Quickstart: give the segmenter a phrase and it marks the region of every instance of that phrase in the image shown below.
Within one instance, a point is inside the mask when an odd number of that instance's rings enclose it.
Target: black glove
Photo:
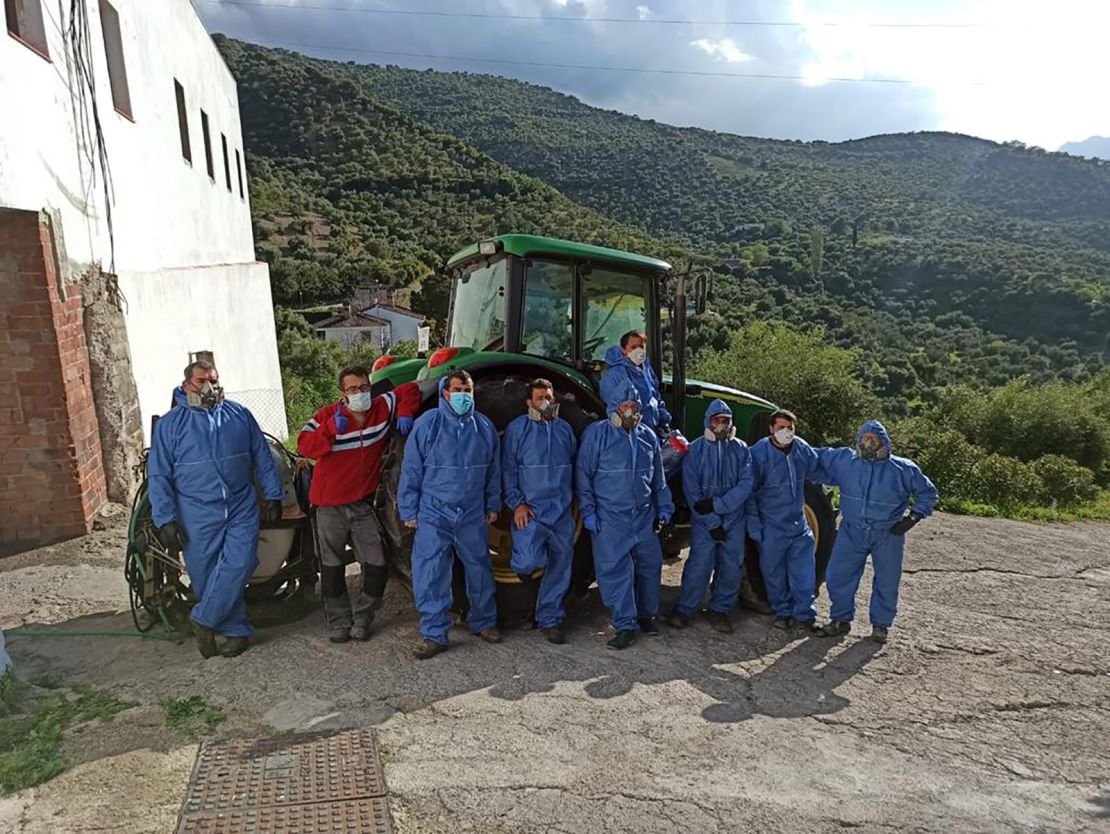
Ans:
[[[894,535],[904,535],[924,517],[911,511],[898,522],[893,525],[890,529],[890,533]]]
[[[663,521],[657,518],[653,524],[653,533],[657,535],[659,534],[665,525]]]
[[[174,552],[180,552],[188,540],[184,530],[176,521],[171,521],[157,529],[157,535],[160,542],[166,550]]]
[[[709,498],[705,498],[698,501],[694,504],[694,510],[700,514],[709,514],[714,512],[714,508],[713,499]]]
[[[264,502],[261,512],[261,520],[265,523],[275,523],[281,521],[283,510],[283,503],[281,499],[269,500]]]
[[[716,527],[711,530],[710,534],[713,539],[718,542],[725,541],[727,537],[727,533],[723,527]]]
[[[665,437],[671,432],[671,427],[670,423],[664,422],[658,424],[658,432],[660,436]]]

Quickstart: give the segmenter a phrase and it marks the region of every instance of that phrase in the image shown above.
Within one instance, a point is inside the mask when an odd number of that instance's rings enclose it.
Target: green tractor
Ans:
[[[436,408],[438,380],[452,369],[465,368],[475,379],[476,406],[501,430],[525,410],[526,383],[539,375],[554,382],[562,416],[579,435],[589,423],[607,415],[598,393],[605,351],[631,329],[647,333],[650,361],[677,427],[691,440],[703,434],[704,413],[714,397],[731,405],[738,436],[752,443],[767,434],[773,403],[742,391],[685,378],[686,277],[661,260],[623,251],[539,236],[511,234],[470,245],[451,256],[445,267],[452,284],[446,346],[418,359],[380,358],[371,377],[376,393],[416,380],[422,385],[423,410]],[[524,582],[510,570],[512,514],[506,509],[490,529],[491,558],[503,621],[527,621],[531,616],[539,576]],[[396,499],[404,441],[396,438],[384,463],[382,485],[376,498],[394,565],[410,579],[412,533],[398,521]],[[836,532],[835,511],[827,495],[818,486],[806,483],[806,514],[815,535],[818,582],[822,581]],[[676,534],[663,543],[668,556],[675,558],[688,543],[690,512],[683,499],[679,474],[670,480],[676,504]],[[578,524],[572,594],[582,595],[594,579],[589,538]],[[746,558],[746,601],[763,600],[765,593],[756,558]],[[664,377],[662,350],[666,329],[672,346],[671,374]],[[694,296],[704,298],[704,279],[698,280]]]

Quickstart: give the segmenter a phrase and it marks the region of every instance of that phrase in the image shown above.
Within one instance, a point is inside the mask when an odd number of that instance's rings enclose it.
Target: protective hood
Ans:
[[[607,416],[610,416],[619,410],[619,405],[623,402],[634,402],[641,406],[640,410],[642,415],[643,410],[638,391],[633,385],[629,385],[626,392],[621,399],[607,406]]]
[[[855,447],[858,447],[860,440],[864,434],[872,433],[879,436],[887,452],[888,456],[892,453],[892,444],[888,433],[884,425],[879,420],[870,420],[863,423],[856,435],[855,442]]]
[[[710,404],[706,412],[703,423],[704,428],[710,428],[710,423],[712,418],[721,414],[728,414],[731,420],[733,413],[730,407],[722,399],[714,399]]]
[[[620,363],[624,363],[636,368],[623,354],[619,344],[610,347],[606,352],[604,358],[604,362],[611,367]]]

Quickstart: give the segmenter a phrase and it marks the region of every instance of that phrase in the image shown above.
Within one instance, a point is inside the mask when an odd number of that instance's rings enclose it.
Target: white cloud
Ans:
[[[645,20],[651,17],[654,13],[651,8],[646,5],[638,5],[636,8],[638,19]]]
[[[1056,0],[1050,12],[1043,3],[1030,0],[977,0],[973,3],[946,0],[925,4],[894,5],[880,0],[866,0],[847,13],[834,0],[793,0],[793,19],[803,24],[797,41],[802,53],[801,73],[812,87],[829,78],[891,78],[909,81],[932,92],[937,128],[976,135],[1000,141],[1016,139],[1053,150],[1067,140],[1110,131],[1110,108],[1105,107],[1104,79],[1110,76],[1110,54],[1104,46],[1105,33],[1110,27],[1110,4],[1067,0]],[[865,25],[875,21],[949,24],[949,27],[881,27]],[[952,23],[973,23],[981,25],[960,27]]]
[[[753,60],[753,56],[743,52],[731,38],[723,38],[716,40],[702,38],[691,41],[689,45],[701,50],[713,58],[723,60],[728,63],[740,63]]]

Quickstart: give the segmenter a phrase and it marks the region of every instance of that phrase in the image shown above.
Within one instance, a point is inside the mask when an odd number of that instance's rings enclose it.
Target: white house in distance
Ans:
[[[380,302],[361,310],[352,310],[349,305],[342,308],[335,315],[317,322],[313,325],[319,338],[340,343],[347,347],[362,342],[370,342],[385,351],[401,341],[419,342],[420,330],[424,322],[424,316],[412,310],[385,302]]]
[[[236,83],[189,0],[4,0],[4,32],[0,32],[0,368],[17,367],[15,378],[0,372],[0,386],[15,385],[0,412],[0,437],[8,415],[15,415],[10,433],[42,413],[49,400],[17,402],[37,376],[57,377],[79,466],[92,452],[84,400],[95,400],[105,468],[109,468],[113,433],[103,429],[128,403],[104,404],[101,398],[122,387],[136,393],[143,433],[149,443],[151,417],[165,412],[186,364],[197,356],[212,356],[228,396],[250,407],[264,429],[284,438],[286,426],[267,265],[255,260]],[[54,332],[49,350],[16,338],[35,314]],[[97,325],[105,297],[121,312],[119,327]],[[94,493],[92,469],[79,476],[81,495]],[[8,488],[20,487],[0,477],[0,504]],[[19,317],[13,311],[15,301],[25,304]],[[29,458],[24,469],[44,462]],[[70,21],[72,10],[86,18]],[[43,521],[41,537],[51,536]]]

